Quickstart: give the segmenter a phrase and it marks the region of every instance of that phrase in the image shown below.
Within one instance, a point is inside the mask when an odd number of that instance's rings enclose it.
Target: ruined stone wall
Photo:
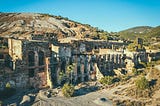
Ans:
[[[24,60],[27,64],[28,73],[31,73],[29,77],[30,85],[37,88],[42,88],[48,86],[47,74],[50,74],[47,72],[49,69],[48,64],[46,60],[47,57],[50,57],[50,53],[51,53],[49,49],[49,44],[48,42],[32,41],[24,41],[23,44],[23,49],[24,53],[23,58]],[[31,58],[31,61],[29,60],[30,56],[30,53],[33,53],[34,56],[32,58],[33,58],[33,62]],[[31,64],[29,63],[31,62]]]
[[[47,74],[50,74],[46,71],[50,70],[50,65],[47,63],[46,58],[51,56],[51,53],[49,48],[49,44],[48,42],[34,41],[22,40],[10,39],[8,40],[9,48],[9,55],[10,55],[13,66],[14,71],[13,75],[21,75],[25,74],[25,78],[17,79],[14,81],[21,81],[21,83],[18,83],[14,85],[17,87],[23,86],[27,87],[32,86],[38,88],[46,87],[48,84]],[[14,79],[14,77],[12,76],[8,77],[11,79]],[[27,83],[25,84],[22,82],[27,81]],[[23,79],[24,81],[20,80]]]
[[[51,70],[52,72],[50,65],[51,67],[51,63],[52,64],[50,60],[51,58],[50,57],[45,59],[46,63],[46,68],[45,66],[46,74],[47,86],[49,86],[51,88],[54,86],[52,82],[52,80],[51,73],[52,75]]]
[[[124,68],[125,66],[125,65],[124,61],[123,56],[124,58],[123,53],[115,52],[114,51],[112,55],[112,52],[108,52],[108,54],[102,55],[97,56],[97,64],[99,69],[103,74],[104,75],[113,75],[114,74],[113,70],[119,68]]]
[[[60,62],[59,60],[59,66],[57,70],[57,80],[60,76],[59,74],[60,72],[67,73],[66,70],[67,72],[67,68],[70,64],[74,64],[74,68],[72,74],[69,75],[69,80],[73,82],[71,83],[79,83],[84,81],[88,81],[90,77],[89,78],[90,74],[90,61],[87,56],[81,55],[73,55],[69,58],[70,57],[64,57],[66,58],[59,57],[60,59],[59,58]],[[58,83],[61,83],[59,80]],[[65,67],[65,72],[64,70]],[[65,64],[64,62],[65,60]]]
[[[118,44],[117,42],[114,46],[114,42],[108,43],[110,42],[81,42],[77,43],[76,47],[63,45],[56,46],[48,44],[50,43],[48,42],[36,41],[30,40],[32,41],[24,40],[19,40],[11,39],[13,40],[9,40],[9,48],[10,46],[9,52],[11,56],[15,63],[14,62],[16,72],[23,73],[26,75],[26,81],[29,83],[25,86],[32,86],[38,88],[42,88],[48,86],[52,87],[54,81],[57,82],[59,77],[59,74],[62,70],[65,74],[67,69],[66,69],[69,64],[76,63],[74,71],[71,75],[69,75],[71,81],[75,82],[73,83],[87,81],[96,79],[96,75],[99,76],[99,72],[100,72],[104,75],[113,75],[114,73],[113,71],[114,69],[131,67],[134,64],[138,63],[139,59],[144,62],[146,58],[145,53],[137,53],[123,52],[123,48],[121,52],[116,50]],[[98,52],[93,54],[87,52],[90,45],[92,50],[98,50]],[[20,83],[19,86],[22,86],[23,83]],[[128,60],[126,65],[125,60]],[[123,45],[123,43],[120,44]]]
[[[60,46],[59,51],[59,56],[62,57],[71,57],[71,47],[68,47]]]
[[[29,79],[28,78],[28,74],[24,73],[11,73],[13,74],[8,74],[0,77],[0,89],[2,89],[7,85],[5,84],[10,83],[11,87],[16,88],[25,88],[29,86],[28,83]]]
[[[14,62],[15,61],[17,60],[15,59],[21,59],[22,61],[22,54],[23,56],[22,49],[22,41],[21,40],[9,39],[8,39],[9,53],[9,54]]]
[[[59,52],[59,46],[54,46],[56,45],[51,44],[51,51],[52,51],[56,54],[60,53]]]

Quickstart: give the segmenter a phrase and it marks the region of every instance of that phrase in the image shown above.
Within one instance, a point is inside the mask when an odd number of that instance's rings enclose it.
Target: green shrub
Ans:
[[[99,82],[104,85],[111,85],[113,82],[113,77],[109,76],[104,76],[106,77],[101,78]]]
[[[149,81],[143,76],[141,77],[140,78],[136,80],[135,84],[138,89],[143,90],[149,88]]]
[[[74,86],[70,84],[67,83],[66,85],[65,83],[62,89],[62,92],[65,97],[69,97],[73,96],[74,92]]]
[[[130,79],[132,77],[128,75],[124,75],[126,76],[122,76],[121,79],[122,81],[126,81]]]

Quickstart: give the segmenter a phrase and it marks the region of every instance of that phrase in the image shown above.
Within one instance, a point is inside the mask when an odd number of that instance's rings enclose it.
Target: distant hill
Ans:
[[[146,35],[146,36],[150,38],[151,37],[160,37],[160,26],[159,26],[152,28],[151,31],[147,32]]]
[[[68,19],[60,16],[55,16],[47,14],[29,13],[0,13],[0,36],[7,37],[21,38],[21,39],[25,38],[29,38],[33,35],[42,36],[48,37],[48,36],[59,39],[59,38],[74,37],[80,39],[87,38],[95,38],[99,39],[104,37],[100,37],[101,35],[103,36],[107,36],[107,32],[91,26],[87,24],[82,24]]]
[[[123,32],[136,33],[146,33],[150,31],[153,27],[147,26],[139,26],[137,27],[129,28],[129,29],[121,31],[119,32]]]
[[[143,26],[136,27],[125,30],[115,33],[108,33],[107,31],[101,30],[96,27],[93,27],[87,24],[82,24],[78,22],[73,21],[67,18],[60,16],[56,16],[47,14],[31,13],[0,13],[0,37],[10,37],[24,39],[29,39],[34,36],[38,36],[48,38],[55,38],[57,39],[69,37],[74,37],[80,39],[88,38],[95,39],[119,39],[119,38],[127,40],[133,40],[137,37],[141,37],[145,39],[145,41],[150,42],[152,36],[153,37],[160,36],[160,26],[157,27]]]
[[[153,28],[154,27],[146,26],[140,26],[138,27],[131,28],[118,32],[118,34],[119,34],[121,38],[129,40],[127,39],[132,40],[133,40],[138,36],[144,35],[150,32]]]
[[[158,37],[159,36],[160,38],[160,26],[155,27],[145,26],[138,26],[140,27],[136,27],[125,30],[118,32],[119,37],[122,39],[131,40],[135,40],[135,38],[139,37],[143,38],[146,42],[152,42],[151,38],[154,37]]]

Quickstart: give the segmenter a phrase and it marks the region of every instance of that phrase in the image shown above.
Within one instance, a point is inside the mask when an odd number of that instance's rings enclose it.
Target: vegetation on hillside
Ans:
[[[102,77],[99,82],[104,85],[111,85],[113,82],[113,77],[111,76],[104,76],[106,77]]]
[[[160,42],[159,44],[153,45],[149,45],[149,49],[156,50],[160,49]]]
[[[125,30],[118,32],[118,34],[119,34],[121,39],[130,40],[135,40],[135,38],[140,37],[144,39],[145,43],[151,43],[152,41],[152,39],[150,38],[156,37],[160,37],[160,26],[155,27],[143,26],[141,27],[136,27]]]
[[[149,88],[149,81],[143,76],[141,77],[135,81],[135,86],[136,84],[137,89],[144,90],[148,88]]]
[[[137,38],[132,42],[134,43],[130,43],[127,47],[127,49],[131,51],[135,51],[144,50],[145,49],[143,45],[143,43],[142,44],[138,43],[138,38]],[[142,41],[143,42],[143,39],[140,38]]]

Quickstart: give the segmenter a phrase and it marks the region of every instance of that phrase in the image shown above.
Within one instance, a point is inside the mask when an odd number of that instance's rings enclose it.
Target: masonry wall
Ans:
[[[15,82],[18,88],[19,87],[25,85],[26,87],[30,87],[41,88],[49,86],[52,87],[52,85],[59,83],[61,83],[59,80],[60,72],[66,73],[68,65],[75,64],[72,74],[69,75],[69,80],[73,83],[78,83],[90,80],[95,80],[99,75],[101,78],[101,74],[106,75],[112,75],[114,74],[114,70],[120,68],[126,68],[126,70],[131,70],[133,66],[139,63],[137,62],[143,61],[147,61],[147,57],[145,52],[139,52],[135,53],[131,52],[125,52],[122,46],[122,48],[116,45],[120,45],[119,44],[123,46],[122,42],[94,42],[95,41],[88,42],[90,41],[84,42],[85,41],[80,42],[76,42],[76,44],[66,44],[68,45],[62,44],[56,45],[56,46],[52,44],[50,46],[49,42],[42,41],[28,40],[22,40],[10,39],[8,40],[9,46],[9,55],[11,56],[11,60],[13,63],[13,67],[14,71],[10,75],[16,76],[20,74],[23,76],[19,79],[15,79],[15,78],[11,76],[10,78],[14,81],[11,82]],[[23,83],[22,79],[26,80]],[[6,82],[9,81],[6,78]],[[90,52],[93,51],[95,52]]]
[[[23,56],[22,49],[22,41],[21,40],[9,39],[8,39],[9,53],[9,54],[14,62],[16,59],[21,59],[22,61],[22,54]]]
[[[14,84],[11,84],[15,87],[30,87],[41,88],[49,86],[47,85],[51,86],[50,82],[49,81],[49,76],[48,76],[50,69],[50,63],[47,61],[46,61],[49,56],[50,58],[51,53],[49,47],[49,43],[47,42],[36,41],[20,40],[12,39],[8,39],[9,50],[9,54],[11,58],[12,68],[13,70],[9,72],[9,71],[7,72],[9,76],[7,77],[0,77],[3,78],[4,84],[1,85],[5,85],[7,82],[12,83]]]

